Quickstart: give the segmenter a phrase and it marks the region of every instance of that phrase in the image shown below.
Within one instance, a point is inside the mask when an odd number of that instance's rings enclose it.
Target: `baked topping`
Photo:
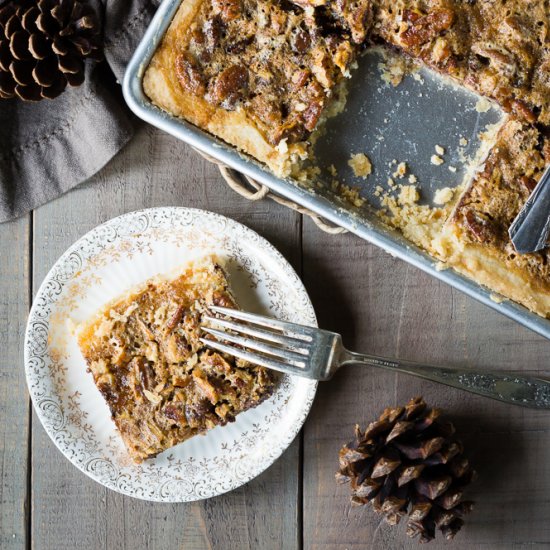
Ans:
[[[514,268],[516,280],[544,281],[540,288],[550,284],[546,252],[518,257],[508,238],[507,229],[539,179],[545,164],[549,163],[550,92],[549,3],[540,0],[185,0],[145,75],[143,88],[155,103],[219,137],[268,165],[280,177],[302,174],[300,164],[310,151],[307,140],[327,112],[331,117],[338,109],[326,109],[332,98],[341,99],[339,82],[348,75],[355,56],[369,42],[392,46],[487,97],[495,99],[511,115],[485,165],[463,197],[450,224],[460,235],[453,249],[455,266],[459,264],[458,255],[470,245],[479,255]],[[448,206],[422,214],[425,226],[435,220],[440,231],[451,207],[452,191],[444,190],[435,197],[436,204]],[[404,188],[390,211],[402,207],[412,211],[419,194],[413,184]],[[436,151],[430,162],[439,166],[445,163],[444,151]],[[411,231],[405,234],[415,242],[430,231]],[[419,243],[442,259],[449,260],[441,250]],[[482,261],[472,260],[468,269],[475,271]],[[486,285],[490,275],[473,277]],[[408,182],[417,183],[414,174]],[[454,174],[456,166],[447,166]]]
[[[178,76],[183,87],[192,94],[204,96],[206,85],[208,101],[232,110],[239,104],[264,124],[281,126],[269,134],[271,144],[276,144],[285,137],[295,140],[304,139],[317,117],[313,116],[306,125],[302,114],[312,102],[314,111],[322,110],[330,93],[330,88],[347,72],[356,50],[370,36],[397,45],[413,56],[450,75],[483,94],[495,98],[505,109],[530,122],[537,120],[550,125],[550,51],[548,41],[550,10],[544,1],[530,0],[527,9],[524,0],[507,1],[481,0],[474,2],[455,0],[364,0],[353,2],[346,0],[214,0],[203,2],[179,53],[177,64]],[[373,16],[377,23],[371,31]]]
[[[446,9],[435,10],[425,15],[421,13],[407,9],[403,11],[403,21],[406,22],[405,28],[399,35],[400,39],[404,45],[411,48],[421,46],[433,40],[442,35],[445,31],[451,27],[455,17],[453,11]]]
[[[79,344],[95,382],[108,404],[113,418],[133,459],[139,462],[195,435],[234,420],[237,414],[258,404],[272,393],[274,382],[274,375],[265,369],[209,350],[199,341],[201,317],[212,303],[223,303],[225,307],[236,307],[222,269],[213,263],[191,266],[182,276],[170,281],[149,282],[146,288],[114,303],[84,327],[79,337]]]
[[[277,146],[284,138],[290,143],[305,140],[316,126],[337,82],[346,74],[358,50],[368,39],[388,42],[483,94],[494,98],[508,111],[528,122],[550,123],[550,50],[548,46],[549,7],[541,0],[530,0],[528,10],[523,0],[506,1],[480,0],[471,3],[460,0],[281,0],[206,0],[201,2],[193,21],[177,42],[176,73],[181,86],[189,94],[205,98],[211,104],[229,111],[241,108],[261,128],[270,144]]]
[[[550,140],[535,127],[516,121],[508,121],[500,131],[495,145],[490,153],[483,170],[474,180],[459,202],[453,220],[463,231],[462,238],[470,242],[483,245],[487,249],[500,253],[509,265],[527,271],[534,279],[550,281],[550,250],[546,249],[535,254],[517,255],[508,236],[508,228],[521,209],[543,172],[546,165],[550,163]]]
[[[203,2],[186,36],[179,42],[176,69],[178,80],[185,91],[193,95],[205,97],[207,101],[226,110],[241,108],[262,127],[269,142],[275,146],[285,139],[290,143],[304,140],[315,127],[336,83],[347,73],[355,55],[351,43],[364,41],[370,19],[370,3],[365,0],[350,3],[344,0],[333,2],[297,0],[266,1],[254,0],[214,0]]]
[[[549,43],[550,21],[550,8],[547,2],[540,0],[374,0],[375,12],[374,38],[396,45],[412,56],[441,71],[452,76],[481,94],[494,98],[509,112],[531,123],[537,120],[544,124],[550,124],[550,52]]]

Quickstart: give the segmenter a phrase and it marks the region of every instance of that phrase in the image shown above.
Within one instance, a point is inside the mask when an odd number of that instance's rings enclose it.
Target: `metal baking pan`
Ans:
[[[405,161],[416,176],[423,200],[429,201],[436,189],[456,185],[461,182],[467,169],[464,156],[474,156],[480,145],[478,134],[486,125],[498,123],[504,117],[498,108],[479,109],[479,97],[425,69],[405,77],[399,86],[394,87],[382,81],[380,70],[381,55],[374,50],[359,60],[359,68],[352,74],[345,111],[327,122],[326,133],[318,140],[317,148],[322,164],[335,166],[341,181],[354,186],[361,186],[361,194],[376,206],[378,199],[373,195],[377,185],[384,187],[395,168],[395,161]],[[497,303],[492,292],[450,269],[438,271],[434,259],[412,244],[398,232],[387,227],[378,217],[374,208],[368,207],[355,208],[345,204],[337,194],[308,187],[289,179],[278,178],[260,163],[241,154],[233,147],[179,118],[172,116],[153,105],[144,94],[142,87],[143,74],[182,0],[164,0],[157,12],[128,66],[123,83],[124,97],[132,111],[139,117],[270,188],[276,193],[303,205],[325,218],[454,287],[545,337],[550,338],[550,321],[530,312],[524,307],[507,300]],[[347,163],[351,153],[367,153],[374,166],[373,174],[365,181],[354,177]],[[434,166],[430,161],[436,144],[446,149],[444,165]],[[462,136],[469,141],[465,149],[458,144]],[[450,172],[449,165],[457,168],[456,172]]]

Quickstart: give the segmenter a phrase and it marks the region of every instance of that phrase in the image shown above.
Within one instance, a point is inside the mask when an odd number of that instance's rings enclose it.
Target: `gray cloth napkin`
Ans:
[[[132,137],[135,121],[124,103],[118,83],[122,81],[125,68],[160,0],[91,0],[102,20],[105,61],[99,64],[87,62],[85,83],[77,88],[69,89],[55,100],[44,100],[38,103],[26,103],[19,100],[0,100],[0,223],[19,216],[49,201],[89,178],[104,166]]]

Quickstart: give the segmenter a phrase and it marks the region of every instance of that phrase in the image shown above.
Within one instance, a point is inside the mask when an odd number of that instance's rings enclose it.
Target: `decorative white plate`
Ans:
[[[31,310],[25,338],[25,364],[28,386],[38,417],[55,444],[72,463],[99,483],[127,495],[152,501],[175,502],[190,501],[212,497],[239,487],[261,473],[275,461],[291,443],[305,421],[316,391],[316,382],[285,376],[272,397],[256,408],[238,415],[235,422],[193,438],[137,466],[130,461],[113,423],[107,406],[95,385],[77,346],[74,328],[106,303],[132,286],[160,273],[166,273],[194,259],[211,254],[225,259],[233,289],[240,306],[244,309],[316,326],[315,315],[306,291],[293,269],[274,247],[252,230],[221,215],[189,208],[154,208],[117,217],[91,231],[70,247],[54,266],[40,287]]]

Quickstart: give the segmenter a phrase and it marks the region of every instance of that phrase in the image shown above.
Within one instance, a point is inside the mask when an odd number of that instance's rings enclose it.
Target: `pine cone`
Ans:
[[[434,538],[437,527],[448,541],[452,539],[463,525],[463,516],[473,509],[473,501],[461,501],[463,488],[472,481],[475,473],[464,456],[462,444],[453,437],[455,430],[453,424],[440,418],[440,410],[428,408],[423,398],[414,398],[404,407],[385,409],[379,420],[370,424],[363,434],[356,425],[355,440],[340,449],[340,470],[335,476],[340,483],[351,482],[353,505],[364,505],[370,502],[376,512],[383,514],[390,525],[395,525],[408,513],[407,534],[412,537],[420,536],[420,542],[428,542]]]
[[[67,85],[78,86],[84,82],[84,58],[99,59],[99,24],[93,9],[89,5],[76,0],[12,0],[0,6],[0,98],[10,98],[17,97],[29,101],[36,101],[46,98],[52,99],[61,94]]]

